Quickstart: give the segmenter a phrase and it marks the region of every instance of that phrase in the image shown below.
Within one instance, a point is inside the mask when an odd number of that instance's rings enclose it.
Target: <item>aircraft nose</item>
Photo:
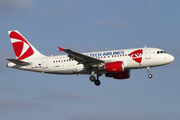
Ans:
[[[170,62],[173,62],[174,61],[174,57],[171,55],[170,54],[168,58]]]

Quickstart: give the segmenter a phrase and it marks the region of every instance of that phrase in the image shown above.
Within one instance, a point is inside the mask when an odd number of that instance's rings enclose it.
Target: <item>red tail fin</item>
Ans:
[[[17,58],[17,60],[21,60],[29,58],[42,57],[44,56],[36,50],[21,34],[17,31],[9,31],[9,35],[12,43],[12,45],[14,49],[15,54]]]

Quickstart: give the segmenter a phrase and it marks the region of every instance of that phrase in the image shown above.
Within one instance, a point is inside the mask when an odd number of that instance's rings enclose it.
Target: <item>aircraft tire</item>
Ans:
[[[95,80],[94,83],[97,87],[98,86],[101,84],[100,80]]]
[[[149,74],[148,77],[151,78],[153,77],[152,74]]]
[[[91,82],[94,82],[96,80],[95,76],[91,75],[89,78]]]

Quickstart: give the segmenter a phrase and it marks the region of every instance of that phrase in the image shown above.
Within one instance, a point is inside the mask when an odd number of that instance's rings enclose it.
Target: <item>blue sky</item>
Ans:
[[[180,6],[179,8],[180,1],[176,0],[157,0],[100,0],[93,1],[81,0],[54,0],[48,1],[38,0],[0,0],[0,62],[0,119],[7,120],[47,120],[51,119],[56,120],[136,120],[180,120],[180,92],[179,69],[180,33]],[[150,80],[147,76],[148,74],[146,69],[132,70],[130,79],[126,80],[116,80],[102,76],[100,79],[102,83],[101,86],[97,87],[89,81],[89,75],[69,75],[54,75],[29,72],[6,68],[7,63],[6,58],[15,58],[11,43],[7,31],[10,30],[19,30],[30,42],[35,47],[41,52],[46,55],[57,55],[66,53],[59,53],[57,47],[69,48],[78,52],[84,52],[102,50],[111,50],[142,47],[144,46],[161,48],[175,57],[175,61],[168,65],[150,69],[154,77]]]

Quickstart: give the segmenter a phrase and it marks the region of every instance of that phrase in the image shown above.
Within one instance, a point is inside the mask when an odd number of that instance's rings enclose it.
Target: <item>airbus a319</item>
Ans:
[[[148,77],[152,79],[152,74],[150,74],[150,68],[165,65],[171,63],[174,59],[173,55],[167,54],[164,50],[157,48],[150,48],[145,46],[144,48],[125,49],[119,50],[104,51],[84,53],[79,53],[69,49],[65,49],[58,46],[60,52],[62,51],[68,54],[66,55],[50,56],[46,56],[42,54],[33,47],[19,32],[15,30],[16,31],[8,31],[10,39],[12,43],[16,57],[16,59],[6,59],[11,62],[7,64],[7,67],[23,70],[53,74],[67,74],[65,75],[74,74],[85,74],[90,75],[89,79],[98,87],[101,83],[99,77],[105,74],[106,77],[110,77],[116,79],[126,79],[130,78],[130,70],[133,69],[147,68],[148,72]]]

